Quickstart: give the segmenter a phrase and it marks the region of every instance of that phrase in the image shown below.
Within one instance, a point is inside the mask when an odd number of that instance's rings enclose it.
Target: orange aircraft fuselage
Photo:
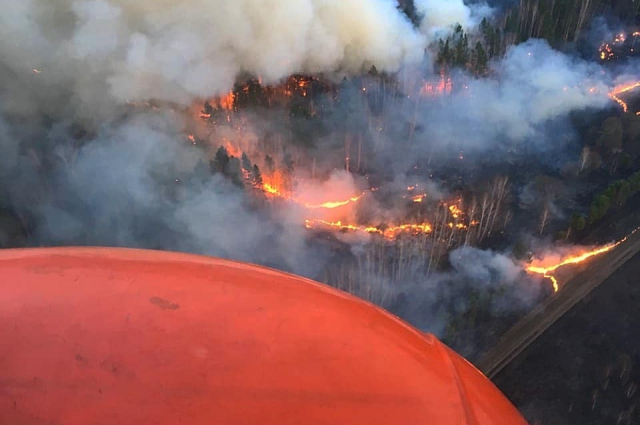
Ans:
[[[422,334],[386,312],[346,294],[303,278],[247,264],[177,253],[99,248],[0,250],[0,424],[15,425],[309,425],[316,424],[339,425],[525,425],[519,413],[482,374],[432,336]]]

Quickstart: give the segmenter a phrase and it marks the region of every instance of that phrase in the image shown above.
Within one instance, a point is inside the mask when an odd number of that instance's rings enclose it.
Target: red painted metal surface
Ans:
[[[250,265],[202,257],[170,253],[115,249],[74,248],[58,249],[0,251],[0,425],[177,425],[392,424],[397,425],[526,424],[516,410],[482,374],[430,335],[424,335],[373,306],[309,280]]]

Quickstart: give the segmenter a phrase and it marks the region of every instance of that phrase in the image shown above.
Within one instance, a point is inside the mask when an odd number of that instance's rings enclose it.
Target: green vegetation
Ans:
[[[438,53],[436,60],[436,64],[440,67],[446,69],[457,68],[465,68],[477,75],[482,75],[486,74],[489,60],[494,57],[503,54],[501,30],[493,25],[484,18],[480,26],[483,36],[483,41],[478,40],[472,49],[470,46],[469,36],[464,31],[462,27],[458,25],[452,34],[445,39],[439,40]]]
[[[618,180],[611,184],[599,195],[595,197],[590,206],[586,217],[578,213],[574,213],[571,219],[570,228],[575,231],[581,231],[585,229],[587,225],[593,225],[603,218],[611,211],[617,207],[623,206],[630,198],[640,192],[640,172],[636,172],[626,179]]]

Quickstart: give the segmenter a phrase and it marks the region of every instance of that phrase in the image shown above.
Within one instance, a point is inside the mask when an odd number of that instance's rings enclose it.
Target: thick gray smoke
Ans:
[[[378,71],[399,72],[398,79],[418,73],[420,80],[434,68],[424,48],[458,22],[470,28],[491,11],[484,5],[467,6],[460,0],[422,0],[414,2],[422,20],[418,29],[388,0],[191,0],[179,2],[167,0],[0,0],[0,206],[18,217],[31,245],[110,245],[188,251],[259,263],[318,278],[335,253],[329,246],[314,244],[303,227],[304,215],[295,204],[268,209],[219,174],[212,175],[208,166],[213,153],[186,141],[189,119],[183,109],[196,101],[229,92],[237,79],[249,75],[274,84],[294,73],[318,74],[333,81],[359,74],[375,66]],[[393,175],[384,178],[390,188],[416,183],[404,173],[415,160],[453,149],[486,154],[499,146],[529,143],[542,149],[552,143],[548,123],[562,123],[570,112],[607,106],[607,78],[598,67],[566,57],[539,41],[513,47],[504,59],[492,64],[492,77],[483,80],[465,75],[454,76],[456,89],[445,97],[418,100],[420,87],[401,87],[385,112],[385,128],[380,132],[358,83],[345,84],[342,107],[321,124],[327,131],[316,138],[312,130],[299,132],[314,140],[310,149],[327,171],[340,167],[329,154],[345,142],[334,130],[363,135],[370,167],[390,163]],[[431,313],[434,287],[442,298],[459,302],[463,288],[513,284],[521,278],[518,266],[502,255],[465,248],[450,255],[453,272],[427,281],[408,282],[406,293],[422,297],[423,303],[410,302],[397,308],[425,329],[444,332]],[[253,120],[256,142],[273,130],[292,137],[291,121],[265,111]],[[344,173],[329,173],[334,178],[317,186],[320,193],[338,182],[348,192],[367,187]],[[158,111],[134,106],[148,100],[172,104]],[[378,217],[386,218],[398,210],[377,204]],[[0,244],[11,239],[0,226]],[[431,197],[436,197],[435,183],[426,183]],[[467,282],[454,291],[450,282]]]
[[[168,111],[141,114],[121,109],[124,104],[152,99],[187,105],[197,98],[205,98],[229,91],[240,74],[248,73],[274,83],[295,72],[346,74],[357,73],[372,66],[392,72],[405,64],[421,61],[425,44],[424,36],[397,10],[393,1],[379,0],[317,1],[215,1],[193,0],[178,3],[160,0],[141,1],[1,0],[0,5],[0,144],[2,151],[0,174],[3,179],[2,202],[19,215],[35,244],[100,244],[186,250],[268,264],[312,276],[323,259],[322,253],[309,254],[297,211],[284,211],[280,217],[267,217],[238,190],[220,177],[205,176],[197,184],[180,180],[203,160],[208,168],[208,159],[199,152],[177,142],[184,139],[184,116]]]
[[[452,267],[449,272],[436,274],[427,281],[419,281],[402,287],[398,303],[393,308],[401,317],[418,327],[442,336],[451,333],[458,334],[457,348],[466,356],[477,356],[479,350],[493,342],[485,340],[487,335],[505,330],[511,325],[513,315],[529,308],[542,297],[543,287],[523,271],[522,265],[505,254],[469,247],[462,247],[452,251],[449,255],[449,261]],[[495,320],[488,323],[482,315],[488,312],[495,318],[503,318],[504,330],[497,329]],[[458,324],[454,319],[464,314],[470,316]],[[492,326],[491,332],[485,326]]]

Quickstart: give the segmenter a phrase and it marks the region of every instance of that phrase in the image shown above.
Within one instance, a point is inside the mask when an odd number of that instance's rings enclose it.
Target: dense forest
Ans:
[[[490,28],[483,26],[483,34],[485,38],[483,47],[488,50],[493,44],[495,50],[500,50],[511,44],[523,42],[531,38],[541,38],[547,40],[554,46],[561,46],[566,43],[577,41],[590,26],[594,19],[601,18],[615,25],[624,27],[638,24],[638,16],[640,12],[640,4],[633,0],[519,0],[519,2],[512,1],[502,2],[489,2],[490,5],[497,7],[500,12],[500,17],[494,21]],[[400,0],[400,8],[415,22],[419,22],[419,15],[412,0]]]

